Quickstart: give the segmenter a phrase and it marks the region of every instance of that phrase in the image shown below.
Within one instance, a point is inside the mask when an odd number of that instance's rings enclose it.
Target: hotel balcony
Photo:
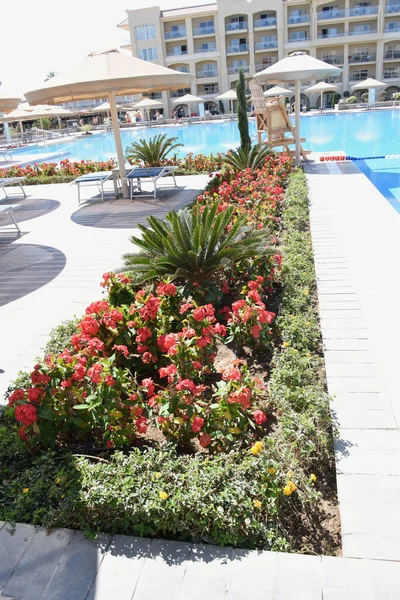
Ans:
[[[399,60],[400,58],[400,50],[396,50],[394,51],[385,51],[384,54],[384,60]]]
[[[398,68],[390,71],[386,70],[384,71],[383,78],[386,79],[396,79],[400,78],[400,68]]]
[[[273,40],[271,41],[259,41],[255,43],[255,51],[272,50],[277,48],[278,46],[278,42],[277,40]]]
[[[243,70],[244,73],[248,73],[250,68],[249,65],[243,65],[241,66],[228,66],[227,68],[229,76],[230,75],[234,74],[238,74],[240,70]]]
[[[360,27],[355,26],[354,25],[352,29],[349,29],[348,35],[351,36],[363,35],[367,35],[376,34],[377,32],[377,28],[375,22],[373,26],[366,26],[361,29]]]
[[[306,14],[302,15],[289,15],[288,18],[288,25],[294,25],[308,23],[310,22],[310,14]]]
[[[385,28],[385,33],[396,33],[400,32],[400,21],[398,22],[392,22],[386,23]]]
[[[220,84],[217,83],[213,84],[197,85],[197,94],[202,97],[207,96],[214,96],[219,94],[219,85]]]
[[[177,98],[182,97],[187,94],[191,92],[191,89],[189,88],[185,88],[183,89],[175,90],[170,92],[170,98]]]
[[[344,60],[344,56],[342,55],[333,55],[328,57],[324,57],[324,55],[316,57],[323,61],[329,64],[337,66],[338,65],[343,65]]]
[[[192,33],[193,31],[193,37],[195,37],[207,35],[214,35],[215,33],[215,26],[213,25],[214,26],[202,27],[197,27],[193,28]]]
[[[372,15],[377,15],[378,13],[378,6],[367,6],[363,7],[361,6],[357,6],[355,7],[351,7],[348,12],[348,16],[351,17],[356,17]]]
[[[344,31],[328,32],[324,33],[324,32],[319,33],[317,36],[318,39],[327,39],[334,38],[343,37],[347,35],[345,31],[343,30]]]
[[[226,53],[228,54],[247,53],[249,50],[249,44],[245,43],[247,44],[230,45],[226,46]]]
[[[362,53],[357,53],[359,54],[355,54],[349,55],[348,60],[349,64],[360,63],[375,62],[376,60],[376,53],[368,53],[370,54]]]
[[[181,29],[165,31],[164,34],[164,38],[167,40],[186,38],[187,36],[186,28],[181,28]]]
[[[312,39],[309,35],[305,35],[302,37],[294,36],[290,36],[288,39],[288,43],[296,43],[298,44],[309,41]]]
[[[209,69],[197,70],[196,73],[196,77],[199,78],[217,77],[218,76],[218,72],[217,68],[213,68],[215,69]]]
[[[256,72],[259,72],[265,69],[274,64],[278,61],[278,58],[276,57],[271,57],[271,58],[261,63],[256,63],[255,66]]]
[[[331,10],[321,11],[317,12],[317,17],[318,21],[323,20],[341,19],[345,17],[346,15],[346,10],[343,8],[339,8],[339,7]]]
[[[131,39],[129,35],[128,37],[124,37],[120,39],[120,47],[122,48],[131,50]]]
[[[239,31],[247,31],[248,27],[248,22],[246,21],[236,21],[234,22],[230,22],[225,24],[225,29],[227,33],[232,33]]]
[[[277,18],[275,17],[268,17],[270,18],[259,19],[255,19],[254,22],[254,29],[260,28],[271,27],[276,27],[277,23]]]
[[[391,4],[386,4],[386,8],[385,10],[386,14],[396,13],[400,13],[400,3],[389,3]]]
[[[371,71],[362,72],[358,72],[354,71],[349,73],[349,81],[354,82],[358,82],[363,81],[368,78],[375,78],[375,72]]]
[[[179,50],[181,51],[173,50],[167,50],[166,55],[169,56],[183,56],[188,54],[188,51],[186,50]]]
[[[206,48],[205,45],[197,46],[194,47],[194,52],[197,53],[215,52],[217,49],[216,43],[215,42],[213,43],[209,43]]]

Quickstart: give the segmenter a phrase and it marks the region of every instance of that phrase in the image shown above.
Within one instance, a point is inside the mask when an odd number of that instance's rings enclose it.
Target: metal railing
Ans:
[[[325,20],[342,18],[346,16],[346,10],[344,9],[338,9],[340,8],[328,11],[321,11],[317,12],[317,16],[318,20]]]
[[[273,26],[277,25],[277,18],[275,17],[268,17],[270,18],[258,19],[254,20],[254,28]]]
[[[170,97],[173,98],[178,98],[182,97],[187,94],[190,93],[190,88],[184,88],[186,89],[171,91],[170,93]]]
[[[385,12],[387,13],[391,13],[400,12],[400,4],[396,3],[392,3],[394,4],[387,4],[386,7]]]
[[[277,41],[260,42],[256,42],[255,45],[255,50],[259,50],[274,49],[278,47],[278,41],[276,40]]]
[[[206,35],[211,35],[215,34],[215,26],[211,26],[207,27],[203,27],[193,28],[192,33],[193,31],[193,36]]]
[[[384,59],[400,59],[400,51],[387,51],[385,52],[384,53]]]
[[[363,7],[353,7],[349,9],[348,14],[349,17],[358,16],[370,15],[374,15],[378,14],[378,6],[367,6]]]
[[[310,41],[312,37],[308,36],[303,36],[305,37],[289,37],[288,42],[289,43],[300,43],[306,41]]]
[[[304,15],[299,15],[289,16],[288,19],[288,24],[301,24],[310,22],[310,15],[308,14]]]
[[[226,52],[229,53],[248,52],[249,48],[249,44],[240,44],[236,45],[230,45],[226,47]]]
[[[216,48],[216,44],[210,45],[210,44],[206,47],[201,47],[203,46],[195,47],[194,52],[197,53],[201,52],[200,53],[216,51],[217,47]]]
[[[217,94],[219,94],[219,87],[214,88],[216,89],[203,90],[202,92],[202,90],[198,88],[197,91],[197,93],[201,96],[214,96]]]
[[[186,50],[182,51],[182,50],[180,51],[167,51],[167,56],[178,56],[187,55],[188,53],[188,51]]]
[[[205,77],[215,77],[219,74],[218,73],[217,69],[207,69],[205,70],[200,70],[196,71],[196,77],[200,77],[198,78]]]
[[[341,56],[337,55],[335,56],[327,57],[321,56],[317,57],[321,60],[329,64],[334,65],[339,65],[343,64],[344,58],[344,56]]]
[[[376,55],[375,53],[371,53],[369,54],[356,54],[349,56],[348,60],[349,64],[356,63],[362,63],[374,61],[376,60]]]
[[[400,70],[396,70],[398,71],[385,71],[383,76],[385,80],[386,79],[389,79],[400,78]]]
[[[239,21],[241,22],[236,22],[226,23],[225,28],[226,31],[233,31],[246,30],[248,27],[248,22],[246,21]]]
[[[237,74],[241,69],[245,73],[249,72],[249,65],[244,65],[246,66],[228,66],[228,74]]]
[[[389,27],[389,24],[386,25],[385,29],[385,33],[390,32],[394,32],[396,33],[400,31],[400,22],[395,24],[397,25],[394,27]]]
[[[262,63],[257,63],[255,64],[256,72],[258,72],[276,63],[278,59],[276,58],[271,58],[271,59]]]
[[[369,29],[365,29],[361,31],[357,30],[349,30],[348,35],[352,36],[353,35],[366,35],[375,34],[377,33],[377,29],[375,28],[371,28]]]
[[[319,39],[331,38],[342,37],[346,35],[348,35],[343,31],[339,32],[331,33],[333,32],[322,34],[318,34],[317,37]]]
[[[368,70],[367,74],[363,73],[356,73],[358,72],[350,73],[349,76],[349,80],[352,81],[363,81],[368,78],[373,78],[375,77],[375,73],[373,72],[369,72]]]
[[[164,34],[165,39],[167,40],[179,38],[183,38],[187,36],[186,28],[182,28],[182,29],[171,31],[165,31]]]

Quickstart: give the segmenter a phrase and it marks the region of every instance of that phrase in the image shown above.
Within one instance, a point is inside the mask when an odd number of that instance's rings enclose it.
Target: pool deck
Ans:
[[[338,427],[336,446],[339,497],[343,539],[343,557],[324,557],[241,550],[168,541],[101,534],[94,542],[84,538],[81,532],[61,530],[50,533],[27,525],[0,524],[0,600],[158,600],[398,600],[400,596],[400,401],[397,378],[400,336],[398,259],[400,247],[400,221],[397,213],[353,163],[309,163],[306,168],[311,200],[311,221],[329,391],[333,395],[332,412]],[[185,188],[182,192],[167,193],[158,201],[97,201],[78,207],[75,189],[67,185],[29,187],[30,198],[18,202],[24,235],[18,239],[0,220],[0,327],[8,346],[2,345],[0,384],[4,389],[18,368],[29,368],[46,340],[50,328],[66,318],[81,314],[88,303],[102,295],[98,284],[103,272],[121,266],[121,255],[130,248],[128,237],[149,212],[160,215],[189,201],[209,178],[199,176],[178,179]]]

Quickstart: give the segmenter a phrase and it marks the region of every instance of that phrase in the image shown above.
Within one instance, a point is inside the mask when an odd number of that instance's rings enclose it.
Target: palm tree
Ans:
[[[50,71],[47,75],[45,79],[45,81],[47,81],[51,79],[57,75],[57,73],[53,71]]]
[[[169,153],[184,145],[176,142],[178,138],[160,134],[149,140],[139,139],[139,141],[131,144],[126,150],[127,154],[126,156],[127,160],[132,162],[141,161],[146,166],[150,167],[163,165]]]

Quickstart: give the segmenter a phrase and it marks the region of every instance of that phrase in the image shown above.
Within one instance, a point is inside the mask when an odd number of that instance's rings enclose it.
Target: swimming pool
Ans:
[[[400,154],[400,110],[386,110],[384,111],[370,111],[361,113],[302,116],[301,121],[301,133],[307,140],[305,147],[317,152],[343,150],[348,155],[359,157],[393,154]],[[190,152],[208,154],[226,151],[239,145],[239,134],[236,120],[218,123],[205,123],[199,124],[162,126],[154,128],[121,130],[123,149],[140,138],[149,139],[158,134],[166,133],[170,136],[175,136],[184,146],[177,153],[182,156]],[[23,148],[12,153],[17,158],[25,153],[45,154],[65,151],[65,158],[72,160],[105,160],[116,156],[113,133],[103,133],[105,134],[81,137],[66,142],[39,147]],[[253,119],[250,123],[250,130],[252,138],[256,133],[256,126]]]
[[[390,159],[375,159],[355,162],[358,167],[370,180],[381,193],[386,198],[396,211],[400,214],[400,158]]]

